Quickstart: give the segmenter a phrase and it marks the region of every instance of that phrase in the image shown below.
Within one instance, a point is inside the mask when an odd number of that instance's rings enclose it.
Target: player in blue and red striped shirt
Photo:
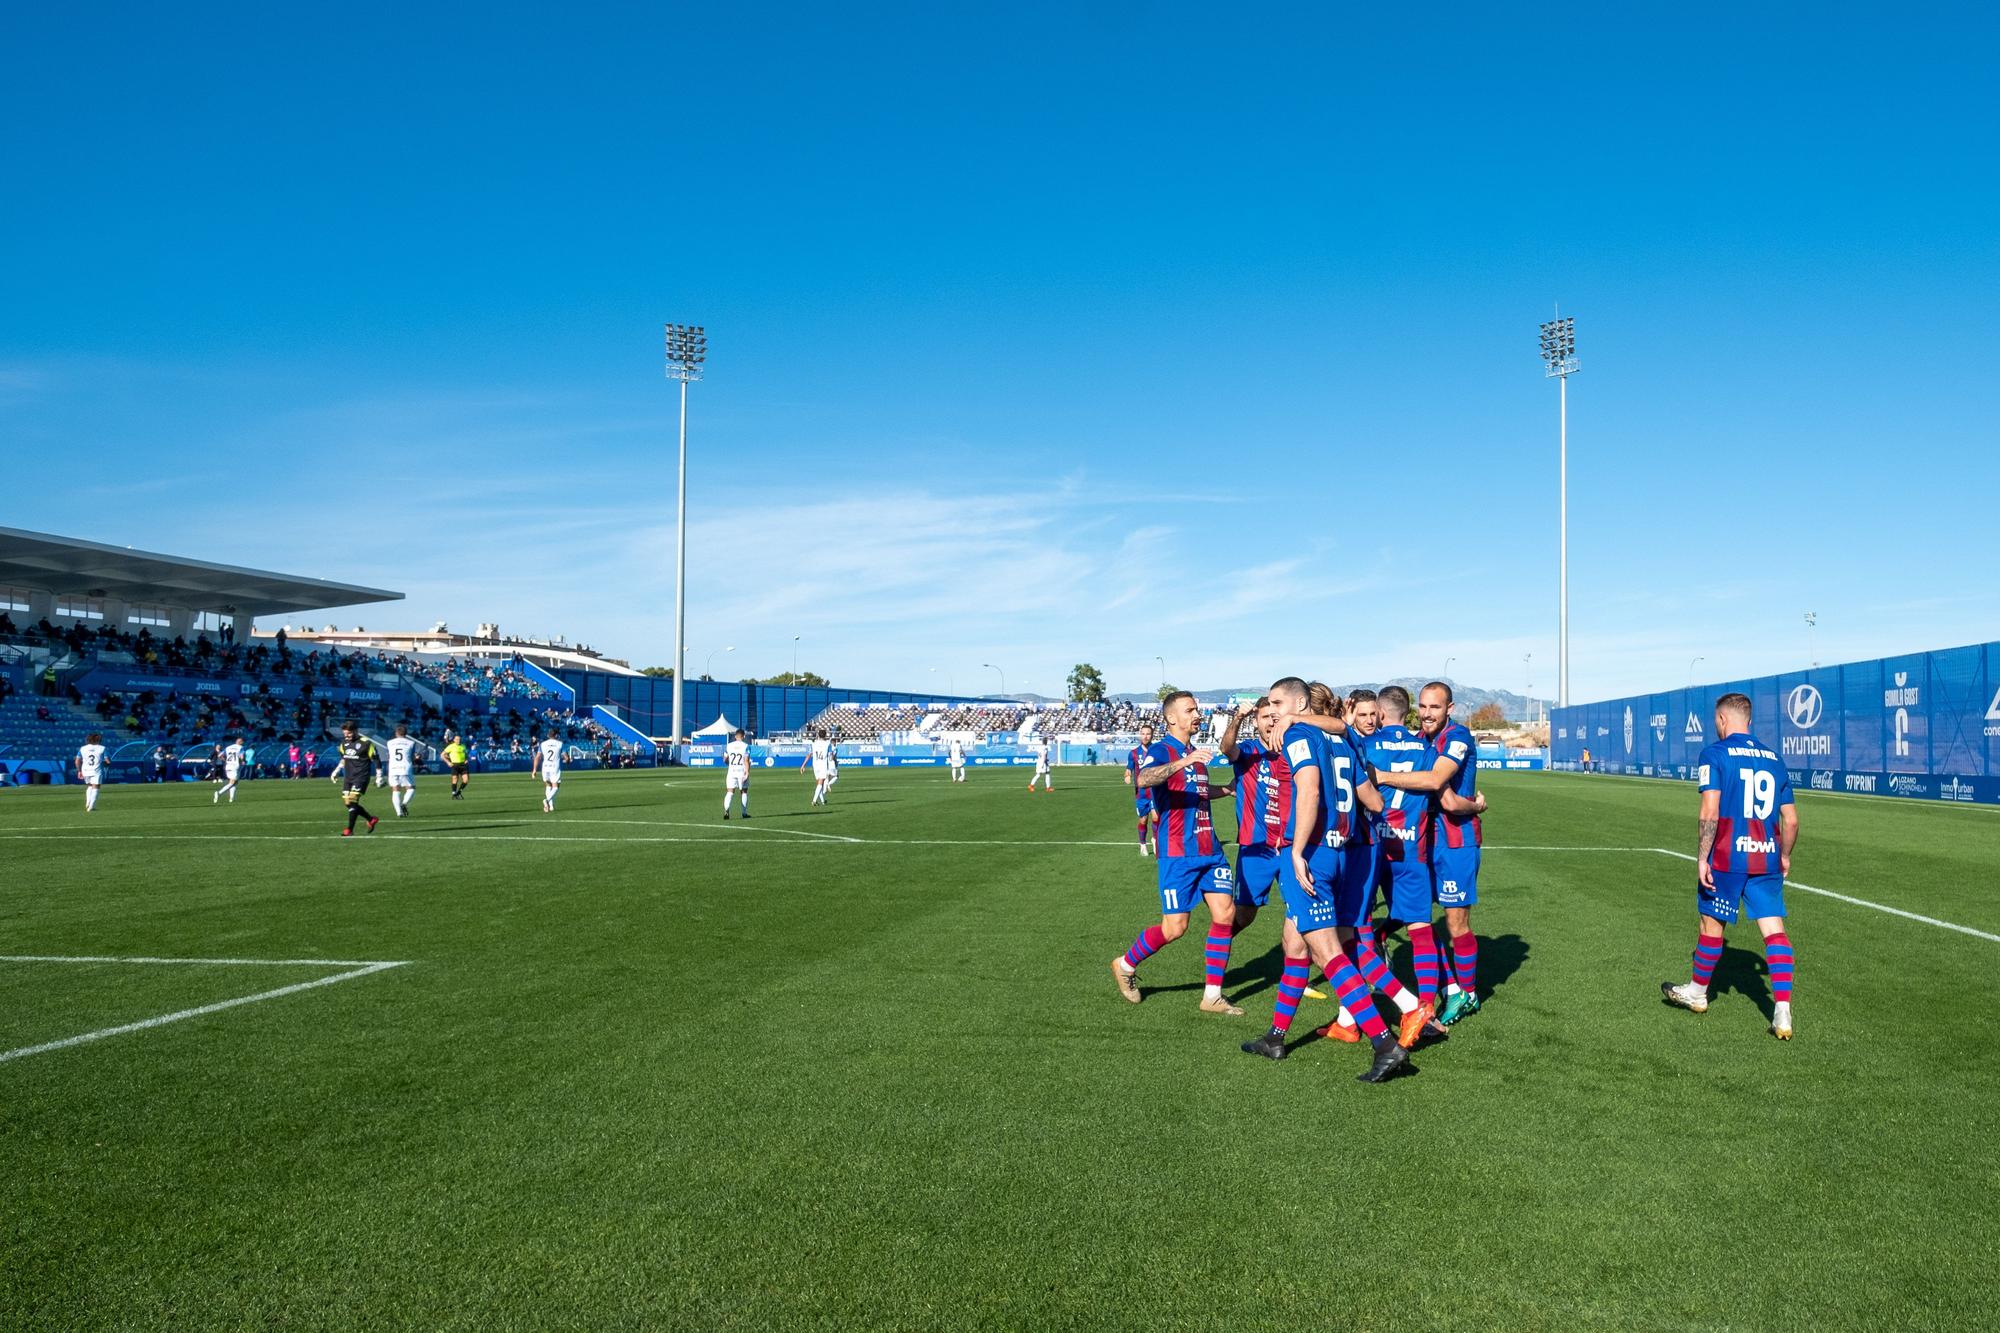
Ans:
[[[1236,935],[1248,927],[1265,904],[1278,877],[1278,858],[1288,853],[1291,793],[1290,769],[1280,747],[1279,710],[1265,697],[1234,715],[1219,740],[1220,754],[1231,761],[1235,778],[1238,855],[1236,870]],[[1244,722],[1251,722],[1255,733],[1249,740],[1237,740]]]
[[[1170,694],[1161,707],[1167,736],[1147,749],[1135,778],[1140,787],[1155,790],[1159,816],[1158,886],[1162,911],[1161,924],[1145,928],[1126,952],[1109,965],[1121,995],[1132,1004],[1141,1001],[1136,969],[1149,956],[1186,933],[1196,900],[1206,903],[1211,919],[1206,942],[1204,995],[1199,1007],[1205,1012],[1239,1016],[1244,1012],[1222,995],[1234,923],[1234,876],[1213,832],[1210,798],[1231,793],[1228,785],[1211,790],[1206,769],[1216,752],[1193,746],[1193,736],[1201,720],[1200,708],[1190,692]]]
[[[1154,789],[1139,786],[1136,780],[1144,755],[1154,743],[1155,733],[1151,723],[1143,723],[1138,730],[1138,744],[1128,755],[1124,782],[1134,788],[1137,823],[1138,844],[1143,854],[1157,855],[1157,812]]]
[[[1410,696],[1401,686],[1389,685],[1380,690],[1377,701],[1382,724],[1362,740],[1363,752],[1385,797],[1380,839],[1390,932],[1406,926],[1412,948],[1414,974],[1420,1004],[1436,1005],[1439,988],[1439,958],[1432,924],[1433,910],[1431,871],[1422,854],[1421,839],[1430,806],[1427,795],[1393,786],[1383,774],[1425,771],[1430,767],[1431,747],[1404,723],[1410,708]],[[1444,1029],[1432,1023],[1429,1035],[1440,1036]]]
[[[1752,703],[1739,692],[1719,697],[1713,719],[1718,740],[1700,753],[1698,769],[1700,842],[1697,860],[1699,931],[1690,981],[1680,986],[1662,983],[1663,997],[1670,1003],[1702,1014],[1708,1006],[1708,985],[1722,954],[1724,927],[1746,909],[1755,919],[1764,938],[1774,1011],[1769,1029],[1780,1039],[1790,1040],[1793,1030],[1791,1005],[1794,959],[1786,929],[1783,887],[1800,830],[1787,767],[1777,753],[1751,735]]]
[[[1376,772],[1381,785],[1427,794],[1429,802],[1417,844],[1420,860],[1430,867],[1433,900],[1445,909],[1445,923],[1452,942],[1451,974],[1437,1021],[1449,1025],[1482,1007],[1477,991],[1477,939],[1470,922],[1471,909],[1476,903],[1481,840],[1480,815],[1486,807],[1477,790],[1477,745],[1469,730],[1451,719],[1455,699],[1448,683],[1433,680],[1419,691],[1418,707],[1420,734],[1428,750],[1426,767],[1410,772]]]
[[[1282,942],[1285,963],[1271,1029],[1262,1038],[1242,1044],[1244,1052],[1282,1060],[1288,1055],[1285,1039],[1310,965],[1316,964],[1373,1044],[1375,1058],[1370,1069],[1357,1077],[1363,1082],[1381,1082],[1407,1059],[1406,1043],[1388,1032],[1370,998],[1366,982],[1339,946],[1337,888],[1342,879],[1344,801],[1350,798],[1356,761],[1343,736],[1328,733],[1345,729],[1336,718],[1310,716],[1308,686],[1298,677],[1287,677],[1273,684],[1267,695],[1280,711],[1282,753],[1291,768],[1290,855],[1279,857],[1279,883],[1286,911]]]
[[[1384,836],[1378,835],[1386,801],[1371,779],[1366,747],[1369,739],[1380,727],[1375,692],[1362,690],[1349,697],[1347,733],[1336,741],[1345,745],[1352,764],[1338,768],[1338,786],[1345,788],[1337,805],[1344,811],[1337,820],[1337,832],[1345,840],[1342,879],[1337,889],[1340,923],[1336,934],[1372,993],[1385,994],[1397,1008],[1420,1031],[1432,1025],[1435,1009],[1402,986],[1379,953],[1372,916]],[[1346,1009],[1321,1035],[1353,1042],[1361,1037]],[[1331,700],[1332,710],[1338,712],[1339,700]]]

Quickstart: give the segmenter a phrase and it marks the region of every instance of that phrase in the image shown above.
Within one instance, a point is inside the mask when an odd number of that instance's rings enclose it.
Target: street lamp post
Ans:
[[[1687,680],[1685,688],[1692,689],[1692,678],[1695,666],[1705,660],[1705,656],[1697,656],[1692,658],[1689,664],[1687,676]]]
[[[1580,368],[1575,352],[1574,318],[1559,317],[1540,325],[1541,356],[1547,367],[1545,377],[1559,378],[1559,626],[1558,706],[1567,706],[1569,702],[1569,653],[1567,585],[1567,378]]]
[[[712,679],[710,668],[712,666],[712,661],[717,651],[728,653],[735,651],[733,646],[726,646],[719,650],[711,650],[707,656],[703,676]]]
[[[1156,661],[1159,665],[1160,671],[1160,685],[1165,686],[1167,673],[1165,672],[1163,656],[1156,655]]]
[[[683,727],[685,660],[685,582],[687,453],[687,385],[701,378],[706,352],[705,327],[669,323],[664,326],[665,376],[680,383],[674,674],[673,678],[671,754],[678,756]]]
[[[1004,670],[994,664],[988,663],[982,665],[987,669],[994,669],[999,676],[1001,685],[1001,693],[1003,697],[1007,694],[1006,684]]]
[[[953,673],[947,668],[945,674],[947,675],[948,687],[947,693],[955,698],[955,679]],[[929,669],[930,674],[938,674],[939,668],[933,667]]]
[[[1804,621],[1808,632],[1809,654],[1810,663],[1813,668],[1818,668],[1814,630],[1817,620],[1816,612],[1807,610],[1804,614]]]
[[[1532,652],[1524,654],[1524,669],[1526,696],[1526,705],[1527,721],[1532,725],[1536,720],[1532,693],[1533,689],[1532,678]]]
[[[797,665],[798,645],[801,636],[795,635],[793,639],[794,646],[792,662],[792,675],[796,684],[797,672]]]
[[[1444,669],[1439,678],[1449,685],[1449,672],[1451,664],[1455,661],[1455,655],[1447,658]]]

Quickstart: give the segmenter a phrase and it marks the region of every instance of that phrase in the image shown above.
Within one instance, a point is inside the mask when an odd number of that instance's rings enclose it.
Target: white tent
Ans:
[[[738,729],[735,723],[730,721],[724,716],[719,715],[714,722],[692,733],[692,738],[698,738],[712,736],[721,736],[726,737]]]

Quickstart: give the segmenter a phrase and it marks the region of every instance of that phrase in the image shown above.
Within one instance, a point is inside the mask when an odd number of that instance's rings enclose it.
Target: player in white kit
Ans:
[[[1045,792],[1052,792],[1052,778],[1050,766],[1050,744],[1046,739],[1038,737],[1033,746],[1035,769],[1028,785],[1028,791],[1032,793],[1038,780],[1043,783]]]
[[[562,741],[552,734],[541,742],[537,749],[536,763],[545,789],[543,808],[545,813],[553,813],[555,801],[561,781]]]
[[[947,755],[951,771],[951,780],[955,783],[962,783],[965,779],[965,748],[962,739],[955,737],[948,742]]]
[[[725,821],[731,817],[732,802],[740,792],[743,819],[751,818],[748,804],[750,773],[750,755],[744,731],[739,729],[733,733],[732,738],[725,746],[725,760],[726,772],[723,808]]]
[[[818,805],[826,804],[827,793],[835,773],[834,746],[827,734],[823,731],[812,740],[811,751],[805,763],[811,766],[815,781],[815,787],[811,804]]]
[[[224,794],[233,803],[241,773],[244,757],[243,737],[238,735],[232,737],[228,745],[223,748],[223,768],[224,784],[213,793],[212,804],[219,804]]]
[[[85,785],[85,811],[94,810],[102,783],[106,750],[100,733],[92,732],[86,738],[86,743],[79,749],[76,759],[76,768],[79,780]]]
[[[408,735],[407,724],[397,723],[392,739],[386,745],[388,784],[391,790],[391,800],[397,817],[405,817],[414,793],[414,765],[416,741]]]

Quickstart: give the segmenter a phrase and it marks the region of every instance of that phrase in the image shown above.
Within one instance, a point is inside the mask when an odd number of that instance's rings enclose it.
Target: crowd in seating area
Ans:
[[[492,699],[513,698],[533,700],[556,697],[553,693],[512,665],[499,668],[453,657],[440,663],[399,656],[392,661],[395,666],[410,675],[424,680],[441,690]]]
[[[1078,732],[1104,734],[1127,733],[1135,730],[1143,722],[1158,722],[1161,710],[1157,703],[1112,702],[1069,704],[1059,709],[1045,710],[1039,714],[1036,729],[1038,734],[1054,736]]]
[[[439,709],[426,704],[365,705],[322,699],[289,700],[262,692],[239,698],[146,691],[133,692],[103,691],[88,706],[108,735],[124,739],[153,739],[179,746],[198,745],[240,734],[252,742],[330,741],[346,718],[360,720],[364,731],[387,735],[399,721],[409,724],[412,733],[429,744],[439,744],[448,732],[496,749],[522,755],[531,739],[554,734],[566,741],[595,747],[608,736],[596,722],[553,708],[531,713],[509,712],[478,715],[451,708]]]
[[[931,730],[941,732],[972,732],[988,734],[1017,731],[1027,711],[1017,704],[992,704],[956,707],[946,711]]]
[[[454,657],[438,663],[403,654],[391,655],[317,647],[300,653],[289,646],[284,629],[270,639],[243,646],[220,636],[160,637],[143,627],[131,632],[113,626],[55,625],[45,619],[24,629],[0,612],[0,639],[30,646],[62,647],[80,655],[126,655],[134,666],[152,673],[198,677],[240,676],[259,681],[365,688],[381,683],[370,678],[398,672],[427,682],[439,689],[489,699],[549,700],[557,696],[513,665],[496,667]]]
[[[380,655],[315,648],[301,653],[288,647],[282,629],[272,641],[245,645],[203,634],[192,638],[155,636],[146,627],[130,632],[111,625],[96,627],[80,624],[57,627],[45,619],[22,630],[0,614],[0,636],[25,645],[61,646],[77,654],[112,660],[128,656],[133,666],[151,673],[197,677],[241,676],[260,681],[366,688],[375,683],[369,676],[393,672],[397,665]]]
[[[1133,732],[1143,722],[1157,722],[1161,711],[1155,703],[1110,702],[1070,704],[1037,712],[1016,704],[967,705],[943,711],[924,732],[933,734],[967,731],[987,735],[1017,732],[1033,718],[1037,734],[1054,736],[1075,733],[1120,734]],[[873,740],[889,734],[916,730],[929,711],[921,707],[849,707],[833,704],[815,715],[806,725],[805,734],[815,735],[824,728],[836,742]]]
[[[926,714],[924,708],[913,706],[891,708],[869,707],[857,709],[834,705],[824,709],[807,723],[806,732],[813,735],[826,730],[835,742],[872,740],[886,734],[913,730]]]

